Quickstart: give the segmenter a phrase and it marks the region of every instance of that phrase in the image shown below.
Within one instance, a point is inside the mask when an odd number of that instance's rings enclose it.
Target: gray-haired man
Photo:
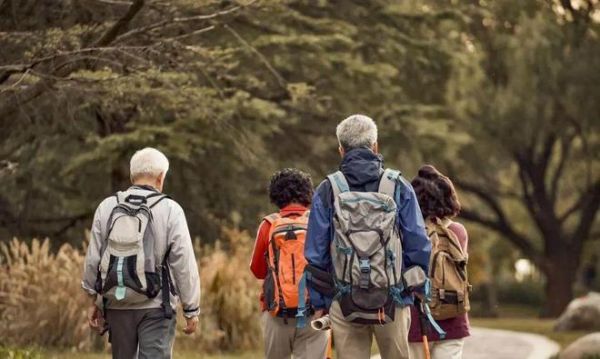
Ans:
[[[175,329],[174,307],[180,299],[187,323],[184,332],[189,335],[196,330],[200,296],[200,281],[191,239],[183,210],[177,203],[162,193],[164,180],[170,164],[167,159],[158,149],[146,148],[135,153],[131,159],[130,174],[133,185],[125,191],[117,193],[101,202],[95,213],[91,233],[91,239],[86,257],[82,285],[92,301],[88,316],[90,327],[101,332],[106,321],[112,348],[113,358],[122,359],[141,358],[156,359],[171,358]]]
[[[413,289],[421,290],[422,282],[402,279],[405,273],[420,273],[423,280],[428,267],[431,248],[415,193],[411,185],[396,171],[383,168],[383,158],[379,153],[377,126],[371,118],[359,114],[348,117],[338,124],[336,132],[342,159],[338,171],[332,174],[318,186],[312,202],[304,253],[308,263],[310,299],[318,317],[329,309],[337,356],[344,359],[369,359],[374,336],[383,359],[409,359],[408,334],[410,323],[409,305],[413,303]]]

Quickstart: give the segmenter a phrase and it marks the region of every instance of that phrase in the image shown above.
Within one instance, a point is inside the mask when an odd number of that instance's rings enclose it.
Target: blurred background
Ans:
[[[380,148],[389,167],[399,168],[410,181],[419,166],[430,162],[453,179],[464,207],[461,216],[470,234],[470,276],[474,286],[474,324],[543,333],[566,345],[584,333],[552,333],[553,320],[575,297],[600,288],[600,221],[597,215],[600,204],[600,2],[596,0],[345,0],[0,0],[0,347],[26,356],[103,349],[103,342],[89,334],[85,324],[85,300],[79,281],[87,234],[96,206],[103,198],[128,186],[128,159],[139,147],[152,146],[164,151],[172,162],[164,190],[183,206],[195,241],[203,283],[202,331],[192,338],[180,338],[176,350],[209,353],[252,353],[260,347],[261,335],[257,319],[259,286],[247,269],[255,231],[261,217],[275,210],[268,202],[266,188],[270,174],[281,167],[296,167],[311,173],[316,186],[339,162],[335,125],[351,113],[366,113],[379,125]]]

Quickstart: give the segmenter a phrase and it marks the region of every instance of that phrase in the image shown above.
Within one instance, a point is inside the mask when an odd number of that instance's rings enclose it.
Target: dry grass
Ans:
[[[50,253],[48,240],[43,241],[33,240],[30,245],[15,239],[7,244],[0,242],[0,255],[2,259],[0,270],[0,338],[1,344],[8,344],[16,346],[29,346],[33,344],[40,346],[72,347],[81,350],[89,349],[92,343],[91,336],[85,322],[85,318],[88,301],[80,288],[81,274],[84,257],[81,252],[66,244],[55,253]]]
[[[0,346],[50,348],[64,348],[71,352],[80,353],[98,346],[98,338],[90,333],[86,323],[86,312],[88,301],[80,286],[84,256],[84,251],[65,244],[54,254],[49,249],[49,241],[34,240],[29,244],[15,239],[7,243],[0,243]],[[211,246],[198,247],[197,252],[202,284],[202,309],[200,330],[192,337],[185,336],[178,330],[176,348],[183,351],[213,353],[228,351],[243,351],[260,349],[261,335],[258,304],[259,285],[247,268],[252,249],[252,239],[247,233],[234,230],[225,230],[224,239]],[[180,327],[184,321],[180,315],[179,319]]]
[[[252,239],[247,233],[234,230],[224,230],[224,241],[218,241],[213,245],[199,249],[199,264],[202,286],[201,347],[204,351],[209,352],[217,350],[224,351],[239,350],[243,351],[256,349],[260,346],[261,332],[258,302],[259,292],[259,285],[251,273],[248,266],[253,246]],[[185,348],[189,347],[186,339],[182,338],[182,344]],[[199,343],[195,343],[190,347],[197,347]]]

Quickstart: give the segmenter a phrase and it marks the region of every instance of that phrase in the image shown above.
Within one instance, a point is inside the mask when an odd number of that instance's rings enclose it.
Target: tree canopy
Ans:
[[[78,242],[100,199],[128,185],[128,160],[135,150],[149,145],[163,150],[172,162],[165,189],[185,208],[192,233],[207,241],[216,239],[223,225],[254,229],[260,216],[272,210],[266,195],[267,178],[276,169],[290,165],[311,172],[317,183],[338,164],[335,124],[351,113],[362,112],[374,117],[379,127],[381,148],[388,165],[402,169],[409,179],[422,162],[433,163],[451,175],[464,196],[463,217],[500,233],[562,287],[546,289],[567,293],[547,308],[553,315],[568,300],[583,243],[598,236],[599,177],[598,173],[599,77],[598,1],[553,0],[339,1],[317,0],[85,0],[50,2],[38,0],[0,0],[0,159],[0,236],[48,236],[57,242]]]

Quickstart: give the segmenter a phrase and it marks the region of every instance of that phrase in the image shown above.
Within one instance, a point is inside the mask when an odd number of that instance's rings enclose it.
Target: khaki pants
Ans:
[[[296,328],[296,320],[292,318],[287,318],[287,324],[285,324],[284,319],[279,317],[273,317],[269,312],[263,312],[263,329],[265,345],[265,359],[288,359],[292,357],[295,359],[324,359],[328,340],[328,335],[326,331],[318,331],[313,329],[308,322],[305,328],[300,329]]]
[[[431,359],[462,359],[462,354],[464,342],[464,339],[454,339],[452,340],[448,340],[429,342],[429,344]],[[410,343],[410,347],[411,359],[425,359],[425,357],[422,343]]]
[[[408,334],[411,319],[409,308],[396,308],[395,317],[394,322],[383,325],[370,325],[358,324],[349,322],[344,319],[338,302],[334,301],[330,309],[330,317],[332,321],[332,330],[334,338],[335,350],[339,359],[369,359],[371,355],[372,338],[375,337],[382,359],[409,359],[408,338]]]

